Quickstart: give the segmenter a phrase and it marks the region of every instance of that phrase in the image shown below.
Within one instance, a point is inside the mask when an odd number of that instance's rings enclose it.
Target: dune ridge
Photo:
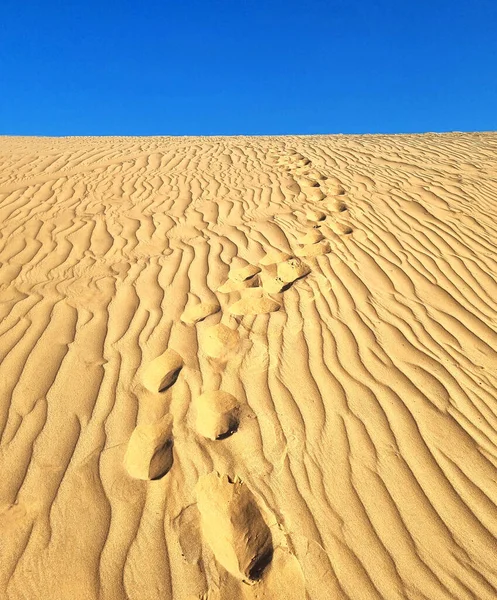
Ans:
[[[497,137],[495,133],[411,135],[172,138],[0,138],[0,599],[194,600],[267,599],[494,600],[497,593]]]

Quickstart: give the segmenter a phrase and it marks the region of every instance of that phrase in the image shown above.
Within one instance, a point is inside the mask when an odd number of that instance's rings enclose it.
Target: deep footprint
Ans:
[[[179,354],[173,350],[167,349],[163,354],[153,360],[144,370],[142,374],[142,383],[148,390],[155,393],[165,391],[175,383],[183,366],[183,360]]]
[[[199,434],[211,440],[217,440],[226,438],[237,430],[239,423],[239,404],[236,398],[228,393],[220,390],[207,392],[199,396],[194,400],[193,404],[196,414],[196,429]]]
[[[196,488],[197,503],[201,518],[202,532],[216,559],[225,569],[235,577],[244,581],[253,582],[261,578],[264,570],[271,561],[273,554],[273,546],[271,533],[261,514],[253,495],[245,484],[240,481],[231,481],[226,475],[220,476],[216,471],[200,478]]]
[[[277,271],[277,277],[286,284],[291,283],[305,276],[310,273],[310,268],[298,258],[292,258],[282,263],[278,264]]]
[[[171,415],[167,414],[156,423],[137,426],[130,437],[124,459],[124,466],[131,477],[142,480],[154,480],[162,477],[171,469],[173,462],[173,456],[172,419]]]

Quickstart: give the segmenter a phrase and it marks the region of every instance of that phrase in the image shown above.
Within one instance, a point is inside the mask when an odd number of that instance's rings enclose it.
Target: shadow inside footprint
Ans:
[[[235,422],[229,429],[229,430],[222,434],[216,437],[216,440],[223,440],[228,438],[235,433],[236,433],[239,427],[239,422]]]
[[[199,434],[211,440],[222,440],[232,435],[239,428],[239,405],[237,399],[229,393],[219,390],[202,393],[199,397],[195,398],[193,402],[196,413],[196,429]]]
[[[258,581],[273,557],[273,544],[271,532],[265,521],[254,496],[246,484],[237,478],[232,479],[226,475],[219,475],[216,471],[200,478],[196,487],[197,506],[200,514],[202,534],[218,562],[233,576],[246,583]]]
[[[162,393],[163,392],[170,388],[177,380],[182,369],[180,366],[177,370],[170,374],[169,378],[165,380],[163,384],[159,387],[158,392]]]
[[[261,555],[257,557],[253,565],[249,569],[248,576],[249,580],[253,581],[257,581],[261,578],[263,573],[266,568],[270,563],[273,557],[274,550],[272,546]]]
[[[150,468],[151,472],[157,474],[150,477],[150,480],[153,481],[159,480],[171,470],[174,460],[173,450],[174,440],[170,439],[164,445],[162,449],[163,454],[168,456],[168,460],[166,463],[162,458],[162,468],[159,464],[156,468],[152,461]]]
[[[173,463],[173,453],[172,418],[169,413],[156,422],[136,426],[128,442],[124,458],[124,467],[131,477],[142,480],[156,480],[161,478],[170,471]]]
[[[183,367],[183,359],[178,353],[171,349],[167,349],[163,354],[152,360],[142,372],[142,382],[146,389],[154,393],[163,392],[173,385],[176,381],[180,372]]]

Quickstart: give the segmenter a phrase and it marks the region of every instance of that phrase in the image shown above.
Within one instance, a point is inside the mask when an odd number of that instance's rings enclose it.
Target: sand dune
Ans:
[[[193,600],[268,599],[289,600],[495,600],[497,591],[497,133],[405,136],[339,136],[235,138],[0,138],[0,598],[7,600]]]

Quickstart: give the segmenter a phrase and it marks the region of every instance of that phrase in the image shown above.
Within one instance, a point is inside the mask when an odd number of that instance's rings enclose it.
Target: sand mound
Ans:
[[[339,180],[335,178],[328,177],[325,182],[321,184],[323,188],[327,195],[336,196],[340,196],[345,194],[345,189]]]
[[[347,207],[345,203],[341,200],[339,199],[333,198],[326,201],[325,206],[327,209],[333,212],[343,212],[347,210]]]
[[[353,232],[353,228],[349,225],[347,223],[335,222],[336,223],[331,222],[329,226],[331,230],[335,233],[339,235],[347,235],[352,233]]]

